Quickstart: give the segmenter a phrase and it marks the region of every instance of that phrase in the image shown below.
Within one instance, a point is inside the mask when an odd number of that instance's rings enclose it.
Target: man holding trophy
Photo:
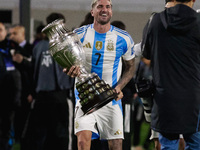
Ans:
[[[123,97],[123,93],[121,91],[123,88],[133,76],[134,72],[134,52],[133,47],[134,43],[132,39],[129,34],[125,31],[121,30],[110,25],[110,20],[112,16],[112,0],[93,0],[91,4],[92,8],[91,13],[94,18],[94,23],[90,25],[87,25],[75,30],[79,37],[83,45],[86,56],[86,66],[88,71],[97,73],[100,78],[104,79],[108,84],[114,88],[118,94],[117,99],[112,101],[103,107],[88,115],[82,116],[82,111],[80,108],[81,106],[77,97],[77,101],[75,111],[75,132],[78,138],[78,149],[90,149],[91,140],[92,132],[97,133],[97,129],[98,129],[101,139],[108,139],[109,149],[118,150],[122,150],[123,128],[123,122],[121,100],[119,100]],[[63,70],[69,75],[73,77],[80,75],[79,67],[72,66],[69,71],[65,69]],[[123,57],[126,63],[126,69],[121,79],[119,80],[121,73],[121,57]],[[95,125],[97,122],[97,127]]]
[[[64,68],[63,72],[72,77],[76,77],[76,84],[75,95],[76,99],[75,118],[75,133],[78,138],[78,150],[90,150],[92,134],[93,133],[99,134],[100,138],[108,140],[109,149],[114,150],[122,150],[123,128],[123,121],[121,99],[123,96],[122,90],[124,87],[134,75],[134,59],[135,55],[134,50],[134,43],[130,35],[125,31],[115,27],[110,24],[110,20],[112,16],[112,0],[92,0],[91,7],[91,13],[94,18],[94,23],[80,27],[71,32],[64,27],[61,19],[53,22],[43,29],[43,32],[50,38],[50,51],[55,60]],[[126,68],[121,78],[122,64],[122,56],[125,61]],[[85,56],[85,58],[81,57]]]
[[[82,111],[80,108],[81,106],[77,96],[77,101],[75,111],[75,132],[78,138],[78,149],[90,149],[91,140],[92,132],[97,133],[97,129],[98,129],[101,139],[108,139],[109,149],[118,150],[122,150],[123,128],[123,120],[121,108],[121,101],[119,101],[123,96],[122,89],[128,82],[133,76],[134,70],[134,59],[133,41],[128,33],[115,27],[110,25],[110,20],[112,16],[112,0],[93,0],[91,6],[92,6],[91,13],[94,18],[94,23],[90,25],[87,25],[75,30],[79,37],[83,45],[86,55],[86,67],[93,72],[97,73],[99,77],[103,79],[110,84],[110,86],[114,87],[118,94],[117,101],[113,100],[109,103],[100,109],[88,115],[82,116]],[[73,77],[80,75],[79,67],[72,66],[69,71],[65,69],[63,70],[69,75]],[[126,70],[123,75],[119,82],[116,82],[119,80],[121,73],[121,57],[122,55],[126,63]],[[95,125],[97,122],[97,127]]]

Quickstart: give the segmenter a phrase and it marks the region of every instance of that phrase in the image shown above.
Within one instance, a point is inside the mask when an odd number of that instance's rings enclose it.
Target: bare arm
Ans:
[[[123,89],[133,76],[135,71],[135,67],[134,62],[135,64],[135,60],[134,58],[128,61],[124,61],[125,67],[125,69],[123,73],[122,77],[119,81],[117,86],[115,87],[116,91],[118,93],[118,97],[117,100],[121,99],[122,97],[123,99],[123,93],[120,91]]]
[[[143,57],[141,59],[146,65],[150,67],[151,60],[147,59]]]
[[[119,81],[117,87],[121,89],[122,90],[130,80],[133,76],[134,74],[135,69],[135,65],[134,64],[135,60],[134,58],[128,61],[124,61],[125,67],[125,69],[123,73],[122,77]]]

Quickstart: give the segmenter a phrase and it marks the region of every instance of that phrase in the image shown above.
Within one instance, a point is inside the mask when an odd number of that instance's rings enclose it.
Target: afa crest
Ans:
[[[109,40],[107,44],[107,50],[109,51],[113,51],[114,49],[114,42],[111,40]]]
[[[95,47],[97,50],[101,50],[103,46],[103,45],[102,41],[96,41]]]

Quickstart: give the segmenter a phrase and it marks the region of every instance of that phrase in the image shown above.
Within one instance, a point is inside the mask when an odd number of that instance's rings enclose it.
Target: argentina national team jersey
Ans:
[[[86,58],[86,68],[88,72],[94,72],[98,74],[100,78],[104,80],[114,88],[117,84],[117,82],[121,76],[122,66],[122,61],[121,56],[125,60],[129,60],[135,57],[134,48],[134,43],[130,35],[125,31],[115,27],[111,25],[111,26],[110,30],[106,33],[98,33],[94,30],[93,25],[94,24],[90,24],[74,30],[75,33],[77,33],[83,46],[85,52]]]

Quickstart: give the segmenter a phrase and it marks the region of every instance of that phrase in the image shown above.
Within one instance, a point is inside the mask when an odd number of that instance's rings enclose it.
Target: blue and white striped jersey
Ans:
[[[130,35],[125,31],[115,27],[111,25],[110,30],[106,33],[97,33],[94,29],[92,24],[89,25],[83,26],[74,30],[75,33],[77,33],[83,45],[86,56],[86,63],[87,67],[86,68],[88,72],[94,72],[98,74],[100,78],[104,80],[114,88],[117,84],[117,82],[119,79],[121,75],[122,67],[122,56],[124,60],[129,60],[135,57],[134,47],[134,43]]]

